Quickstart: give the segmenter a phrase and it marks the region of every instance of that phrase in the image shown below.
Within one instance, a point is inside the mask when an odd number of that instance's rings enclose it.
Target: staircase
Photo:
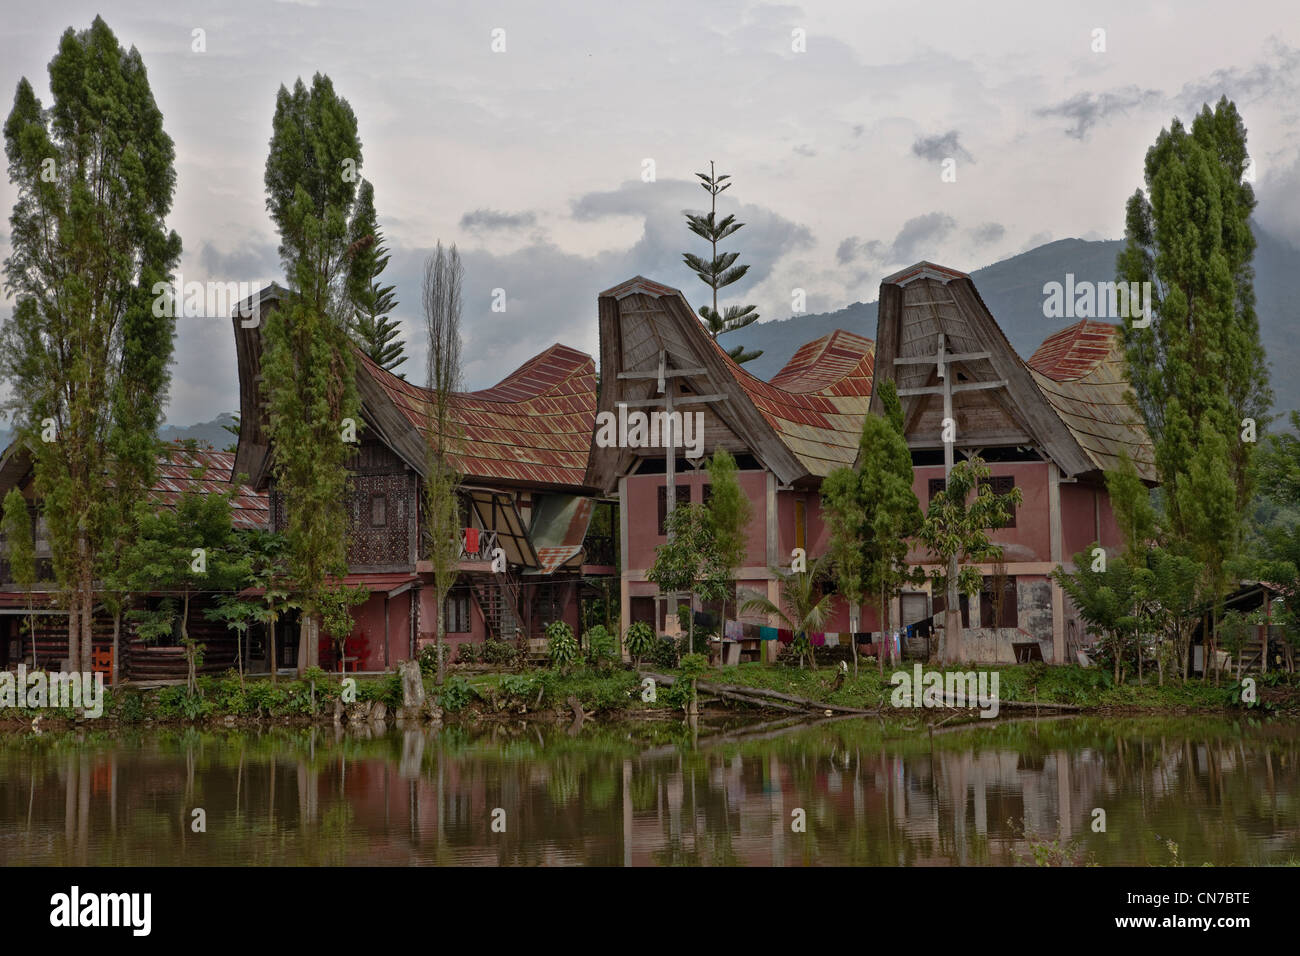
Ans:
[[[492,575],[491,579],[484,577],[476,577],[473,584],[475,598],[487,624],[488,638],[513,643],[517,640],[517,632],[519,628],[519,584],[506,571]]]

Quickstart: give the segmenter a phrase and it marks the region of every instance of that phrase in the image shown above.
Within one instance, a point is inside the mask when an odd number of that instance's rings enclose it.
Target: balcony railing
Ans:
[[[497,540],[497,532],[480,529],[466,528],[462,534],[461,561],[492,561],[494,550],[498,547]],[[478,544],[474,549],[470,546],[474,544]]]
[[[612,566],[616,565],[614,542],[613,535],[588,535],[584,541],[585,558],[583,562],[589,565],[606,566]]]

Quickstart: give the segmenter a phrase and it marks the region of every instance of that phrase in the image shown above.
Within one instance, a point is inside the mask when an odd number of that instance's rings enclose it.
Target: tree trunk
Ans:
[[[273,617],[269,623],[269,661],[271,681],[273,685],[277,683],[276,636],[276,622]]]
[[[79,671],[80,650],[80,630],[79,625],[80,609],[78,597],[75,593],[69,596],[68,617],[68,648],[67,655],[69,668],[74,671]],[[33,642],[33,667],[37,665],[35,644]]]
[[[89,670],[93,665],[93,615],[94,611],[93,600],[93,582],[87,574],[85,581],[85,590],[82,595],[83,609],[80,622],[82,642],[80,669]]]
[[[858,657],[856,635],[858,633],[860,624],[860,613],[858,605],[855,602],[850,609],[850,642],[852,650],[854,678],[858,678]]]
[[[190,694],[194,694],[196,689],[194,648],[189,638],[188,629],[188,617],[190,601],[190,593],[187,589],[184,593],[181,620],[181,640],[185,649],[187,666],[187,689]]]
[[[116,687],[118,683],[120,643],[120,628],[122,616],[120,606],[115,612],[114,617],[110,679],[110,685]]]
[[[436,680],[440,687],[444,681],[444,650],[445,616],[442,609],[443,602],[445,598],[445,591],[439,597],[437,615],[436,640],[436,653],[437,657]]]

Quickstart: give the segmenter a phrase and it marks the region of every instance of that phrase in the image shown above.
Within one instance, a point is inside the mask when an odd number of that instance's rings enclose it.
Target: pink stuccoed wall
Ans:
[[[666,475],[635,475],[627,478],[628,564],[630,570],[647,570],[654,564],[656,548],[666,542],[666,537],[658,534],[658,489],[666,484]],[[750,501],[753,513],[745,565],[752,567],[766,567],[766,478],[763,472],[745,471],[738,473],[738,482]],[[688,473],[676,475],[677,486],[690,485],[691,503],[703,503],[702,486],[708,483],[707,473]]]
[[[1016,508],[1016,527],[994,530],[990,536],[991,540],[1004,548],[1004,563],[1051,561],[1049,491],[1049,464],[1045,462],[993,463],[988,464],[992,477],[1012,475],[1024,501]],[[945,477],[943,465],[916,467],[913,488],[923,513],[927,510],[929,501],[929,480]],[[920,564],[933,558],[923,547],[909,552],[909,561]]]
[[[358,669],[368,671],[381,671],[385,669],[384,639],[384,595],[373,594],[366,602],[352,609],[354,625],[351,638],[353,642],[363,638],[365,642]],[[409,639],[410,593],[403,593],[389,600],[389,668],[408,657]]]
[[[1069,568],[1073,554],[1089,550],[1097,540],[1097,527],[1100,523],[1100,544],[1112,554],[1123,545],[1106,489],[1082,484],[1061,484],[1063,544],[1062,561]]]

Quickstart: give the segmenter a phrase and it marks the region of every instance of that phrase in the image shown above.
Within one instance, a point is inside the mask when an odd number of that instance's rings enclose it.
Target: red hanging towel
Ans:
[[[467,554],[473,555],[478,553],[479,549],[479,529],[473,527],[464,529],[465,539],[465,549]]]
[[[791,630],[782,628],[777,628],[777,638],[780,643],[785,644],[789,644],[793,642],[794,636]]]
[[[810,635],[810,644],[813,646],[825,646],[825,632],[812,632]]]

